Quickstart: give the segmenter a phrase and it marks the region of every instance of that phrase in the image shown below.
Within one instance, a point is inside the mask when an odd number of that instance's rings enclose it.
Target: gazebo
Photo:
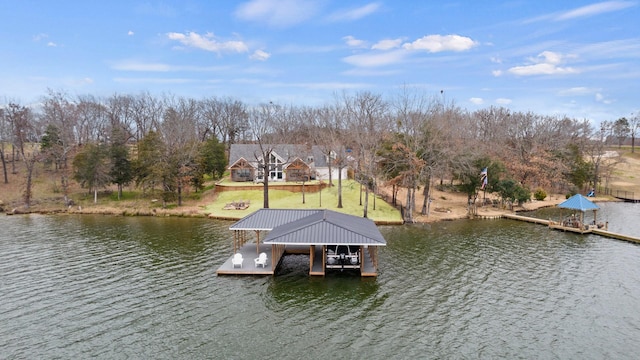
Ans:
[[[574,210],[580,211],[580,215],[579,219],[572,217],[571,219],[567,219],[562,222],[562,225],[568,227],[573,227],[584,228],[584,216],[586,211],[592,210],[594,214],[594,223],[596,223],[596,219],[597,211],[599,207],[584,196],[580,194],[576,194],[566,200],[558,205],[559,208]]]

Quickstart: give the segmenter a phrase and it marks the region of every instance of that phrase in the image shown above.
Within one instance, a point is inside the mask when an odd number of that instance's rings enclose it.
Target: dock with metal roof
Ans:
[[[233,252],[242,255],[243,261],[241,265],[232,263],[233,254],[216,272],[220,275],[275,275],[282,258],[288,254],[309,254],[309,274],[323,276],[329,271],[358,270],[362,276],[377,276],[377,255],[379,246],[386,246],[386,242],[374,222],[368,219],[323,209],[316,210],[260,209],[230,226],[230,230],[234,231]],[[254,260],[262,252],[267,253],[268,261],[265,267],[255,265]],[[248,234],[255,231],[255,242],[251,242]],[[342,249],[349,254],[337,254]],[[262,233],[267,234],[261,240]]]

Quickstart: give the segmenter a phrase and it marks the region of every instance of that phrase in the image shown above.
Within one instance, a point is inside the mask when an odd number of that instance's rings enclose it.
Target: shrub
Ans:
[[[547,196],[547,193],[541,188],[540,188],[536,190],[534,194],[534,198],[539,201],[540,201],[544,200]]]

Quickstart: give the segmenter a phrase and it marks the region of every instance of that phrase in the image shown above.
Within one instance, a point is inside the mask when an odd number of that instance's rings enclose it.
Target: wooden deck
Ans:
[[[275,275],[281,258],[275,259],[275,264],[272,255],[272,249],[271,245],[260,244],[258,249],[255,243],[247,243],[238,252],[242,254],[244,260],[242,267],[236,266],[234,267],[232,263],[233,254],[216,270],[216,275]],[[340,269],[325,269],[323,265],[324,260],[321,246],[317,246],[313,256],[309,258],[314,260],[309,267],[309,275],[314,276],[325,276],[327,271],[340,272]],[[362,277],[377,277],[377,272],[372,260],[366,249],[364,259],[360,273]],[[310,255],[310,246],[292,245],[288,245],[285,249],[283,257],[289,254],[302,254]],[[256,267],[254,260],[261,252],[265,252],[268,257],[266,268],[260,266]]]
[[[272,257],[272,249],[270,245],[260,244],[258,250],[255,243],[247,243],[238,252],[242,254],[243,258],[243,262],[242,267],[236,266],[234,267],[232,263],[233,254],[220,266],[216,272],[219,275],[273,275],[275,272],[275,268]],[[267,263],[265,267],[259,266],[256,267],[254,260],[261,252],[265,252],[268,257]]]
[[[564,226],[557,222],[542,219],[523,216],[512,214],[504,214],[503,217],[505,218],[522,221],[546,225],[551,229],[566,231],[582,234],[595,234],[611,238],[640,244],[640,238],[608,231],[604,229],[600,229],[596,226],[590,225],[585,228],[580,228]]]

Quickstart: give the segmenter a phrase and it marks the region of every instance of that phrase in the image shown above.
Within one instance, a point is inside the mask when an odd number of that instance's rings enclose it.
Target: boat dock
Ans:
[[[585,228],[581,228],[565,226],[559,223],[549,220],[542,219],[512,214],[503,214],[502,217],[504,218],[545,225],[552,229],[577,233],[582,234],[589,234],[589,233],[624,241],[640,244],[640,238],[628,235],[621,234],[598,228],[592,225]]]
[[[234,266],[232,261],[233,255],[228,258],[215,272],[219,275],[275,275],[282,259],[285,255],[294,254],[310,255],[309,275],[316,276],[325,276],[327,268],[324,263],[323,251],[321,246],[286,245],[280,257],[273,259],[272,254],[272,246],[267,244],[256,245],[255,243],[247,243],[237,251],[243,258],[242,266]],[[362,258],[362,264],[357,267],[354,271],[359,271],[362,277],[373,277],[377,276],[377,271],[372,258],[368,252],[364,250]],[[266,253],[268,257],[266,267],[256,266],[254,259],[262,252]],[[329,269],[335,272],[336,269]]]

